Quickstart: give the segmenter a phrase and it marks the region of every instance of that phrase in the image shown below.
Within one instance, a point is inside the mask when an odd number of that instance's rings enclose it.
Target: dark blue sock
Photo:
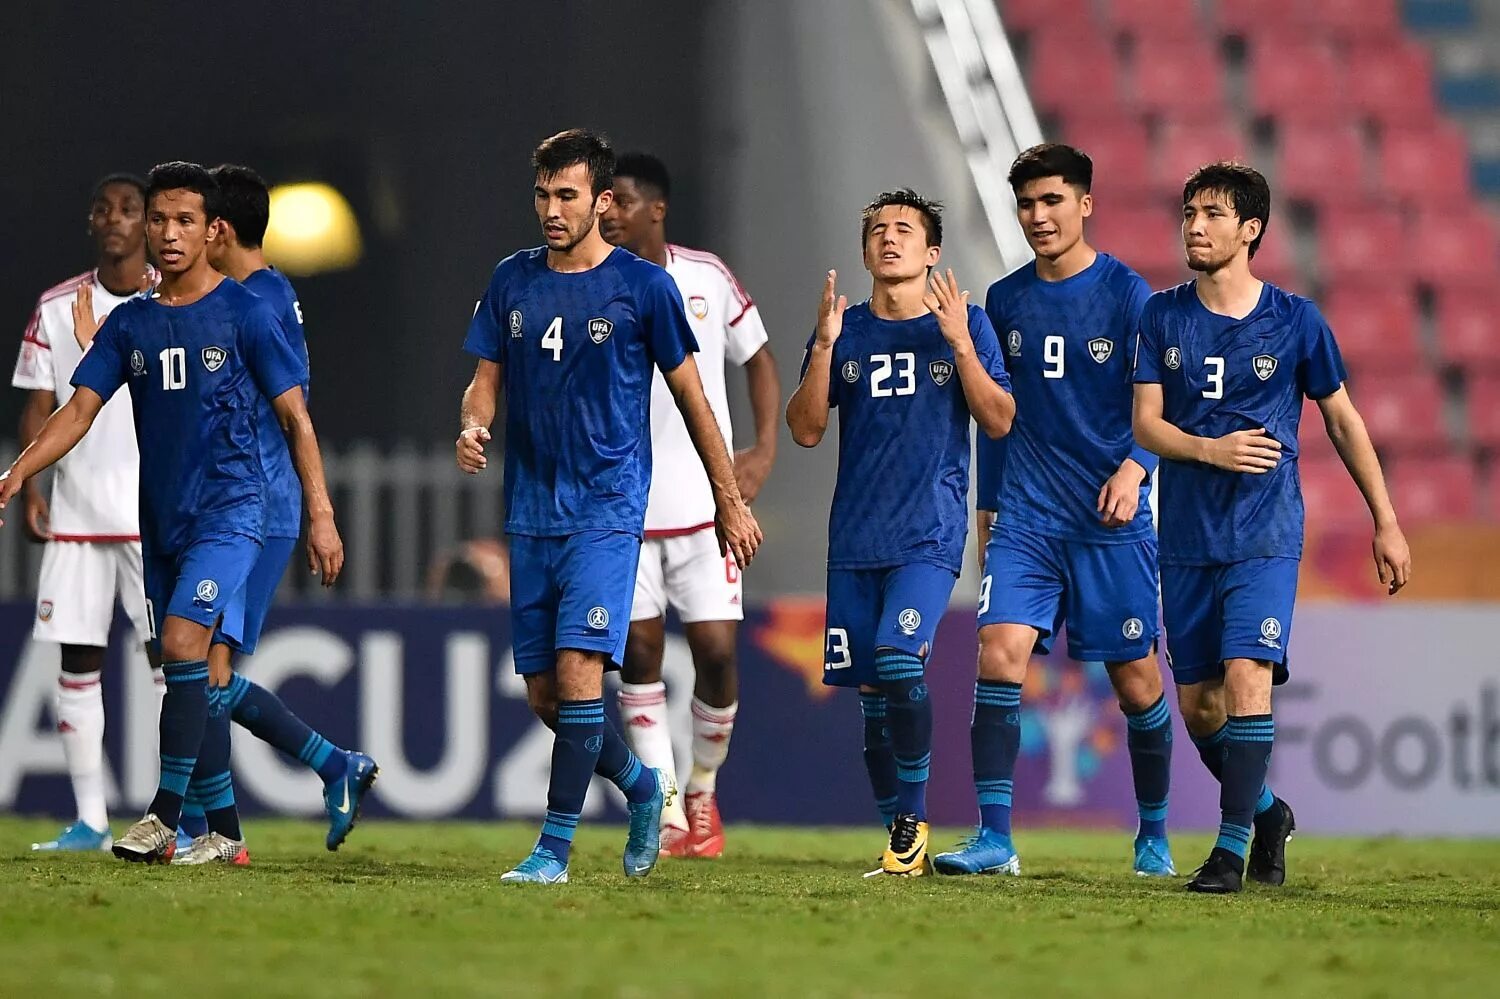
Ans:
[[[1127,724],[1127,744],[1131,761],[1139,818],[1138,835],[1165,837],[1170,781],[1170,766],[1172,743],[1171,717],[1164,697],[1159,697],[1151,706],[1137,713],[1125,713]]]
[[[326,784],[343,778],[347,767],[347,753],[330,742],[291,712],[275,694],[236,673],[224,693],[234,721],[249,731],[252,735],[313,769]]]
[[[1216,848],[1226,850],[1243,859],[1247,851],[1256,806],[1264,786],[1274,738],[1274,722],[1271,714],[1246,716],[1229,716],[1226,727],[1221,786],[1221,805],[1222,819]]]
[[[915,655],[889,648],[877,648],[876,653],[876,672],[887,699],[888,721],[897,779],[897,814],[915,814],[919,820],[926,820],[926,791],[931,756],[932,734],[932,709],[924,676],[923,661]]]
[[[897,776],[889,729],[887,700],[884,692],[871,693],[862,691],[859,695],[863,724],[863,757],[877,806],[885,826],[890,827],[897,812]]]
[[[603,737],[595,772],[609,780],[624,793],[629,803],[638,804],[648,801],[656,794],[658,785],[655,770],[644,766],[625,742],[611,722],[605,719],[602,733]]]
[[[169,828],[175,829],[202,741],[209,707],[208,669],[206,659],[164,662],[162,667],[166,690],[162,702],[159,725],[161,769],[159,787],[147,810]]]
[[[1012,796],[1015,767],[1020,745],[1020,724],[1021,684],[979,678],[976,682],[974,711],[971,728],[971,750],[981,827],[1007,837],[1011,836]]]
[[[223,702],[222,689],[209,688],[209,708],[203,737],[188,791],[202,806],[208,830],[234,840],[243,839],[234,797],[230,767],[230,713]]]
[[[1204,764],[1216,780],[1222,782],[1224,744],[1227,737],[1228,727],[1227,722],[1212,734],[1205,736],[1191,736]],[[1276,798],[1268,785],[1263,785],[1255,809],[1256,818],[1266,815],[1276,804]]]
[[[604,740],[604,707],[602,697],[587,700],[559,702],[557,723],[555,727],[547,810],[538,845],[546,848],[566,865],[568,861],[572,842],[585,800],[590,781],[595,771]]]

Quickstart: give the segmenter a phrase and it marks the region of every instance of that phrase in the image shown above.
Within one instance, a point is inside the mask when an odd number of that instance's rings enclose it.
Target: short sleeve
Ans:
[[[89,388],[105,401],[109,400],[125,381],[127,374],[123,321],[120,316],[122,309],[117,309],[108,316],[75,369],[71,382],[72,386]]]
[[[726,357],[735,364],[743,366],[765,346],[769,339],[758,308],[750,302],[736,318],[730,321],[726,329]],[[731,306],[736,301],[731,299]]]
[[[836,408],[839,404],[839,393],[840,379],[834,376],[838,366],[836,357],[831,359],[830,364],[828,395],[829,409]],[[816,341],[816,330],[807,340],[799,369],[799,382],[805,378],[810,365],[811,351]]]
[[[675,283],[665,270],[653,267],[653,271],[637,293],[638,312],[647,345],[658,368],[664,373],[669,373],[681,365],[689,354],[698,352],[698,345],[689,325],[680,292]]]
[[[1009,436],[994,440],[982,434],[977,436],[976,451],[976,509],[985,511],[998,512],[998,502],[1002,480],[1003,468],[1009,446]],[[987,539],[980,539],[980,545],[984,544]]]
[[[1320,311],[1312,302],[1306,302],[1299,318],[1304,340],[1304,356],[1298,371],[1298,386],[1306,396],[1314,401],[1335,394],[1347,379],[1347,373],[1334,335]]]
[[[463,346],[464,351],[482,359],[502,364],[506,361],[507,340],[504,313],[505,280],[504,269],[506,263],[502,262],[495,270],[484,294],[477,304]]]
[[[1149,301],[1141,313],[1136,336],[1133,382],[1138,383],[1160,383],[1161,340],[1156,316],[1160,310]]]
[[[13,387],[23,389],[49,391],[56,391],[55,373],[52,362],[51,343],[43,324],[40,304],[38,304],[26,326],[12,380]]]
[[[985,311],[971,305],[968,310],[969,329],[975,348],[976,356],[992,379],[1007,392],[1011,391],[1011,383],[998,342],[994,327]]]
[[[306,364],[292,345],[280,321],[269,306],[260,301],[243,316],[240,341],[246,365],[262,394],[268,400],[275,399],[292,388],[301,386],[307,378]]]

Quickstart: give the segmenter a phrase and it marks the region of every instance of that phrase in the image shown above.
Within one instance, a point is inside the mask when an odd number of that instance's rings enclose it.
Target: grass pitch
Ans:
[[[870,831],[730,827],[727,858],[716,862],[666,861],[645,881],[625,881],[620,872],[621,829],[589,826],[581,830],[567,887],[499,886],[497,876],[531,847],[532,825],[363,823],[338,855],[322,850],[322,825],[260,820],[249,823],[251,869],[141,867],[104,855],[38,857],[25,848],[57,832],[56,822],[0,818],[0,995],[420,996],[561,994],[638,996],[1051,995],[1464,996],[1491,994],[1500,971],[1500,843],[1297,838],[1289,847],[1289,884],[1278,890],[1252,885],[1239,897],[1202,897],[1181,890],[1182,879],[1149,882],[1130,875],[1127,835],[1026,830],[1019,837],[1023,878],[860,879],[881,844]],[[1184,873],[1207,853],[1210,836],[1178,834],[1172,848]]]

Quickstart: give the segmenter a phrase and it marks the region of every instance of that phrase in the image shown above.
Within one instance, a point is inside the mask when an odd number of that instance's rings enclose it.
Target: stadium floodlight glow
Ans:
[[[358,222],[347,200],[332,186],[320,181],[274,186],[270,192],[270,219],[264,239],[264,248],[268,261],[291,276],[308,276],[352,267],[361,260],[363,246]]]

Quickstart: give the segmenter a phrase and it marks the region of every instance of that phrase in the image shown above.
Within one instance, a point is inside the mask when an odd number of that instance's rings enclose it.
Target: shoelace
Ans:
[[[705,839],[712,833],[712,810],[706,802],[692,809],[689,818],[693,835],[699,839]]]
[[[535,851],[517,866],[516,870],[526,874],[540,873],[547,863],[556,859],[552,854]]]
[[[890,845],[892,850],[897,853],[906,853],[914,846],[918,831],[918,821],[914,815],[905,815],[897,817],[891,836]]]

